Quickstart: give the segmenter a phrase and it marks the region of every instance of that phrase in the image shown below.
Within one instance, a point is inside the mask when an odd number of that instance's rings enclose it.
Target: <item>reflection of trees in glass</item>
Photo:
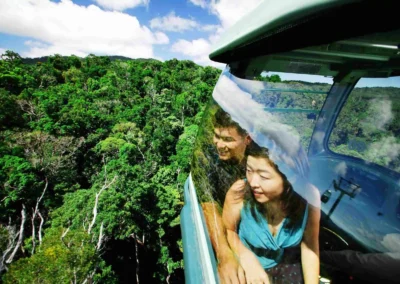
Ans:
[[[252,99],[257,102],[265,106],[265,111],[273,115],[280,123],[292,126],[295,135],[299,136],[302,145],[307,152],[308,147],[319,112],[322,107],[331,85],[322,83],[312,83],[293,81],[273,82],[268,78],[263,77],[261,80],[267,82],[262,84],[264,89],[259,93],[252,93]],[[213,129],[211,118],[216,109],[215,106],[209,108],[206,112],[205,119],[199,132],[195,152],[194,158],[192,162],[192,176],[195,183],[198,194],[201,199],[207,200],[211,197],[204,195],[210,195],[206,189],[211,187],[206,173],[212,171],[209,161],[216,158],[211,156],[213,147],[212,143]],[[248,86],[256,82],[250,81],[243,82],[244,86],[241,86],[242,80],[235,80],[238,87],[247,90],[252,90]]]
[[[400,132],[400,101],[398,97],[400,89],[392,87],[373,87],[371,88],[357,88],[353,90],[341,111],[335,125],[329,140],[329,146],[332,151],[342,154],[357,157],[389,168],[400,172],[400,140],[397,138]]]
[[[262,75],[255,77],[254,80],[269,82],[274,82],[272,83],[281,82],[281,80],[280,76],[276,74],[272,74],[272,75],[269,76],[269,75],[262,76]]]
[[[326,98],[326,94],[332,85],[320,83],[312,83],[293,81],[276,82],[276,83],[270,81],[264,85],[265,90],[260,94],[253,95],[254,100],[262,104],[266,107],[266,111],[271,112],[281,123],[293,126],[300,138],[301,143],[305,150],[307,151],[316,120]]]
[[[194,149],[193,157],[191,166],[191,173],[194,183],[195,181],[196,190],[198,197],[201,202],[207,201],[211,199],[211,193],[208,189],[212,188],[207,174],[213,171],[212,167],[209,163],[215,159],[215,156],[211,156],[215,151],[212,141],[214,133],[214,129],[213,125],[212,118],[216,111],[218,107],[216,104],[212,104],[204,111],[202,123],[197,136],[196,143]]]

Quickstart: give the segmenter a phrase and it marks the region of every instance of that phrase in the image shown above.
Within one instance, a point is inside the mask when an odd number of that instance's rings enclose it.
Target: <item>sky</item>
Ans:
[[[208,56],[213,45],[224,31],[231,26],[244,15],[256,7],[262,0],[0,0],[0,54],[7,50],[15,51],[23,57],[38,57],[55,54],[68,55],[74,54],[83,57],[89,54],[102,55],[118,55],[134,58],[155,58],[160,60],[179,59],[188,59],[202,65],[223,66],[209,60]]]

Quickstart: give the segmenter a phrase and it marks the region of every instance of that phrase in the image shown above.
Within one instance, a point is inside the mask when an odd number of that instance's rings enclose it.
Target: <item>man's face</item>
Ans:
[[[228,127],[226,128],[214,128],[214,133],[213,142],[217,149],[218,153],[220,159],[225,161],[232,159],[236,160],[240,162],[243,159],[245,150],[250,141],[250,137],[248,135],[244,136],[240,135],[235,127]]]

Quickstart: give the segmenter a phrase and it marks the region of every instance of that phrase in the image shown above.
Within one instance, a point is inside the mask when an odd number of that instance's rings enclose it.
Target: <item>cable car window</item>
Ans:
[[[332,78],[314,75],[277,72],[271,73],[263,71],[257,76],[244,79],[233,75],[228,68],[221,76],[215,88],[213,95],[213,100],[205,111],[202,124],[198,135],[191,172],[200,199],[217,201],[218,205],[222,208],[226,192],[235,180],[245,177],[245,167],[244,160],[246,145],[259,139],[264,140],[268,139],[275,143],[282,143],[281,147],[285,147],[294,155],[296,151],[302,152],[305,158],[315,124],[328,92],[332,84]],[[292,140],[285,141],[280,135],[285,135]],[[238,168],[231,166],[239,164]],[[223,166],[223,172],[219,172]]]
[[[327,42],[331,32],[317,47],[314,40],[295,47],[300,49],[276,49],[275,39],[293,42],[296,29],[286,38],[274,29],[263,35],[254,33],[254,40],[235,32],[242,40],[223,41],[211,55],[228,63],[214,90],[212,101],[204,112],[202,125],[199,130],[191,167],[191,181],[203,211],[211,243],[217,260],[219,277],[224,282],[242,282],[235,278],[245,278],[246,283],[316,283],[319,278],[320,283],[397,283],[400,278],[400,143],[400,93],[400,71],[399,34],[398,25],[392,29],[374,27],[379,22],[366,18],[371,25],[364,34],[359,25],[360,33],[348,33],[351,39],[334,32],[336,42]],[[289,26],[279,26],[279,32]],[[232,271],[230,276],[223,272]]]
[[[328,92],[333,82],[331,78],[314,75],[274,72],[262,72],[259,76],[254,79],[264,81],[264,90],[259,93],[253,95],[254,100],[264,105],[267,112],[271,112],[281,122],[287,125],[293,126],[299,133],[302,146],[307,153],[310,140],[317,118],[325,100]]]
[[[331,186],[325,187],[321,197],[322,209],[320,239],[321,271],[342,283],[347,283],[349,275],[368,283],[395,283],[398,276],[397,269],[399,263],[400,223],[397,217],[400,188],[399,184],[400,158],[399,120],[400,116],[400,77],[391,77],[387,78],[361,78],[348,96],[339,113],[328,140],[328,146],[331,151],[313,159],[314,176],[310,180],[322,187],[316,180],[329,179],[333,181]]]
[[[362,78],[350,94],[337,119],[329,140],[328,146],[333,152],[362,159],[385,167],[400,173],[400,139],[398,135],[400,132],[400,77],[391,77],[389,78]]]
[[[249,274],[255,266],[266,272],[272,283],[282,281],[281,277],[290,276],[289,281],[299,281],[303,278],[300,244],[304,241],[303,234],[307,232],[317,232],[319,225],[318,221],[313,222],[308,220],[319,220],[319,192],[307,179],[309,166],[306,154],[314,126],[332,83],[332,79],[318,76],[284,73],[270,73],[263,71],[255,77],[236,77],[228,68],[222,74],[214,90],[213,99],[204,113],[202,126],[199,131],[193,157],[191,173],[197,194],[203,210],[210,238],[218,261],[222,261],[224,248],[229,245],[232,250],[236,251],[237,238],[252,254],[253,258],[248,260],[249,254],[237,255],[244,270]],[[282,208],[279,204],[276,214],[266,215],[266,206],[272,206],[272,200],[285,202]],[[272,242],[267,243],[254,236],[269,234]],[[319,234],[307,233],[311,237],[305,238],[311,242],[317,242]],[[228,229],[227,244],[223,240],[224,228]],[[272,197],[266,197],[268,189],[274,189]],[[310,245],[313,249],[318,250],[317,245]],[[309,265],[311,270],[319,268]],[[270,187],[263,184],[276,184]],[[259,259],[254,261],[254,255]]]

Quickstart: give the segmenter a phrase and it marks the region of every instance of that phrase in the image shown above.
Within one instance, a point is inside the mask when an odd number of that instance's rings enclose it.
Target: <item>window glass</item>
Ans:
[[[323,282],[349,283],[353,276],[362,282],[371,279],[392,279],[393,267],[399,264],[400,224],[400,176],[388,174],[387,169],[399,171],[397,114],[399,93],[393,79],[361,79],[341,109],[328,143],[330,151],[310,156],[306,155],[316,124],[329,123],[320,118],[322,112],[333,112],[325,104],[328,97],[333,95],[331,78],[299,74],[263,72],[255,77],[238,78],[227,69],[222,74],[215,88],[212,100],[204,112],[202,125],[197,138],[191,172],[198,198],[203,210],[209,234],[214,250],[221,246],[220,236],[226,228],[228,243],[233,249],[238,240],[257,257],[272,283],[282,281],[280,277],[290,275],[290,281],[301,281],[293,275],[302,275],[302,270],[299,246],[303,236],[310,205],[320,213],[319,231],[320,272]],[[295,197],[283,206],[291,209],[280,219],[268,213],[268,206],[275,197],[285,203],[285,192],[292,192]],[[266,235],[275,240],[284,237],[289,237],[279,245],[273,242],[265,243]],[[387,273],[376,272],[381,261],[387,269]],[[287,270],[277,270],[290,263]],[[237,235],[236,242],[232,240],[232,233]],[[241,204],[240,210],[235,212],[237,204]]]
[[[246,147],[250,141],[268,149],[271,155],[276,157],[288,170],[297,174],[304,174],[308,169],[306,154],[315,124],[327,94],[332,84],[332,79],[314,75],[299,76],[299,80],[296,80],[296,74],[284,73],[270,73],[265,71],[252,79],[242,79],[231,74],[228,69],[221,76],[215,88],[212,101],[204,113],[203,123],[198,135],[192,167],[192,175],[200,199],[211,200],[216,203],[222,208],[226,192],[237,179],[245,177],[245,162],[244,158]],[[244,139],[247,135],[249,140]]]
[[[296,283],[301,281],[303,275],[300,254],[300,246],[307,223],[310,205],[319,208],[319,193],[315,186],[308,182],[309,163],[306,154],[315,124],[328,92],[331,86],[324,77],[311,76],[315,82],[303,81],[306,77],[301,77],[297,80],[295,74],[289,74],[288,79],[283,79],[286,74],[280,74],[264,72],[254,78],[239,78],[230,73],[228,68],[221,76],[213,92],[213,100],[205,111],[197,139],[192,164],[191,174],[204,214],[210,238],[217,257],[222,257],[218,249],[224,246],[222,240],[226,228],[228,245],[234,250],[238,237],[242,244],[257,257],[262,269],[266,269],[271,283],[280,283],[283,276],[287,275],[289,281]],[[253,262],[242,255],[241,263],[247,267],[243,267],[249,274]],[[275,214],[267,215],[267,206],[277,205]],[[285,274],[277,271],[285,263]],[[316,236],[313,241],[318,242]],[[269,239],[269,244],[264,242]]]
[[[400,172],[400,139],[398,135],[400,132],[400,77],[392,77],[390,78],[362,78],[350,94],[337,119],[329,140],[329,147],[333,152],[362,159],[388,168],[395,171]]]

